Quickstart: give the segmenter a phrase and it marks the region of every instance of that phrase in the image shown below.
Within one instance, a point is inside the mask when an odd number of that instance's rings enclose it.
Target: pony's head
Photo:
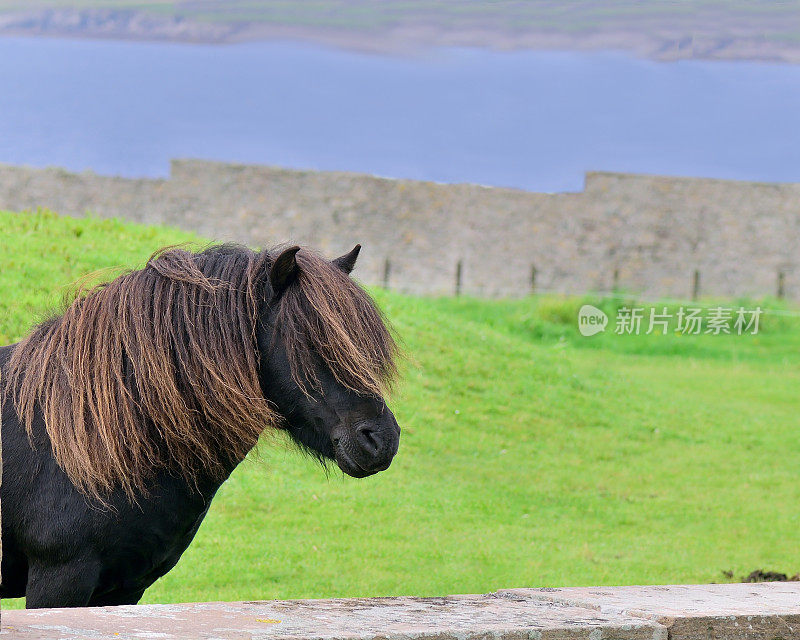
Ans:
[[[400,428],[383,398],[394,374],[395,343],[379,311],[367,294],[349,278],[361,246],[356,246],[350,253],[331,261],[296,246],[274,253],[270,264],[266,299],[259,312],[257,340],[260,357],[260,379],[263,393],[283,418],[282,425],[300,446],[322,460],[335,460],[341,470],[353,477],[364,477],[387,469],[398,449]]]
[[[147,492],[157,474],[166,469],[196,483],[207,478],[220,483],[256,444],[262,431],[271,427],[286,429],[300,446],[323,461],[334,458],[344,472],[360,478],[387,468],[398,448],[399,429],[383,398],[395,371],[395,342],[370,297],[349,278],[359,249],[331,262],[300,248],[254,252],[241,246],[218,246],[194,253],[171,247],[155,254],[142,270],[132,271],[76,297],[60,316],[39,326],[13,349],[4,383],[35,445],[45,436],[33,426],[39,415],[57,463],[82,492],[101,499],[119,487],[131,498]]]

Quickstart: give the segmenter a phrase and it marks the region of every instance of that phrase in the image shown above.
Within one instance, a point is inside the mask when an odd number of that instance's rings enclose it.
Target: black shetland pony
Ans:
[[[142,270],[132,271],[77,298],[61,316],[41,325],[20,343],[0,348],[2,407],[2,597],[26,597],[28,608],[134,604],[155,580],[171,569],[194,537],[218,488],[255,445],[265,428],[285,429],[301,448],[324,461],[333,459],[348,476],[364,477],[386,469],[398,449],[400,428],[382,398],[395,373],[395,343],[372,299],[349,278],[360,248],[330,262],[298,246],[256,253],[239,246],[220,246],[196,254],[173,248],[154,255]]]

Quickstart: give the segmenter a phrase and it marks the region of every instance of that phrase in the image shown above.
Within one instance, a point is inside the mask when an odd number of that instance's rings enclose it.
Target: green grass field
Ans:
[[[391,404],[404,431],[399,454],[389,471],[361,481],[325,473],[279,438],[266,438],[257,456],[245,462],[224,485],[196,539],[176,568],[147,591],[144,602],[466,593],[526,586],[720,582],[726,569],[739,576],[759,567],[793,573],[800,570],[800,467],[800,318],[766,313],[758,336],[579,336],[574,315],[583,300],[545,296],[509,301],[409,297],[378,290],[373,292],[405,343],[404,378]],[[52,214],[0,214],[0,341],[18,340],[62,296],[69,282],[99,268],[140,265],[159,246],[193,239],[187,233],[104,220],[60,218]],[[794,311],[778,301],[760,302],[768,311]],[[623,301],[593,300],[612,314]]]
[[[179,2],[159,0],[0,0],[0,12],[49,9],[109,9],[135,11],[217,22],[268,22],[287,24],[342,26],[351,28],[372,27],[413,20],[456,21],[461,24],[487,19],[499,25],[519,27],[520,23],[556,27],[578,24],[585,27],[607,26],[630,20],[684,18],[697,19],[696,14],[769,16],[773,15],[794,17],[800,4],[797,0],[784,0],[779,3],[755,3],[743,0],[651,0],[637,4],[626,0],[526,0],[495,0],[491,2],[442,2],[438,0],[386,0],[376,3],[365,0],[319,0],[300,2],[285,0],[195,0]]]
[[[483,28],[513,34],[525,29],[537,29],[560,33],[585,33],[631,29],[655,33],[678,29],[688,37],[698,30],[706,35],[710,28],[722,35],[744,34],[769,40],[792,42],[798,37],[797,18],[800,1],[758,2],[743,0],[655,0],[634,3],[627,0],[526,0],[494,0],[490,2],[443,2],[439,0],[319,0],[300,2],[285,0],[197,0],[185,1],[145,0],[0,0],[0,13],[25,12],[52,9],[133,11],[149,15],[181,18],[192,22],[228,24],[284,25],[314,29],[332,29],[358,32],[384,29],[397,26],[432,25],[449,29]]]

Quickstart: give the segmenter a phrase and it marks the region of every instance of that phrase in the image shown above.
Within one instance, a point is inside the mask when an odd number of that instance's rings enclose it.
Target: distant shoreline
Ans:
[[[556,30],[518,29],[472,26],[451,28],[434,23],[408,23],[364,29],[254,22],[247,23],[194,21],[176,16],[161,16],[136,11],[100,9],[60,9],[0,14],[0,37],[48,37],[156,42],[179,42],[201,44],[230,44],[255,41],[292,40],[308,42],[367,53],[403,55],[434,47],[472,47],[496,50],[623,50],[639,57],[658,61],[697,60],[749,61],[800,64],[800,41],[772,38],[740,30],[737,35],[707,33],[688,35],[676,28],[665,27],[659,32],[647,32],[635,24],[591,30],[568,32]]]

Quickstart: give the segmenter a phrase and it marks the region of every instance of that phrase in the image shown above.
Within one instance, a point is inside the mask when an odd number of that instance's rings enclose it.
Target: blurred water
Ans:
[[[306,168],[346,170],[447,182],[474,182],[546,191],[581,190],[584,171],[591,169],[773,181],[800,181],[800,66],[739,62],[651,62],[615,52],[497,52],[469,49],[446,49],[406,58],[356,53],[291,42],[238,44],[224,46],[21,38],[0,39],[0,162],[94,170],[99,173],[138,176],[166,176],[170,157],[195,157]]]

